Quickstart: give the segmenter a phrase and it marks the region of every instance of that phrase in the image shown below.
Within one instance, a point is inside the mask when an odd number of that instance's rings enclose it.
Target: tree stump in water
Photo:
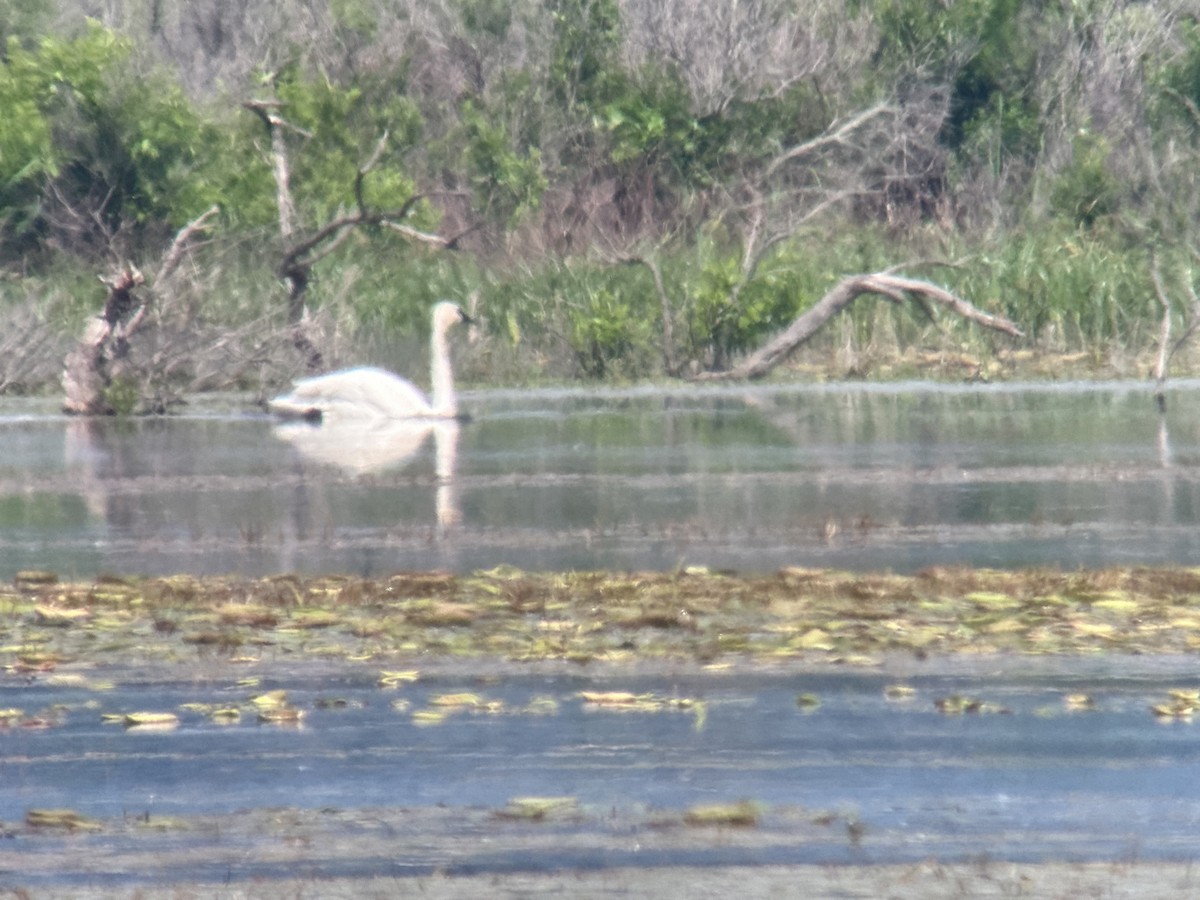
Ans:
[[[65,397],[63,407],[64,412],[82,415],[110,415],[116,412],[108,391],[121,371],[121,363],[128,355],[128,338],[141,322],[145,307],[132,292],[144,283],[144,278],[137,268],[131,266],[111,278],[100,279],[110,290],[102,313],[89,321],[80,340],[66,358],[63,382]]]

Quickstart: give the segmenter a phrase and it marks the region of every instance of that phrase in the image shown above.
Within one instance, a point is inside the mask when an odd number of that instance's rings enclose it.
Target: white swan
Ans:
[[[270,411],[284,418],[314,420],[369,417],[398,419],[417,418],[456,418],[457,406],[448,343],[448,331],[456,324],[472,321],[457,304],[443,301],[435,305],[432,313],[431,364],[432,395],[429,399],[408,381],[382,369],[371,367],[357,367],[296,381],[291,392],[272,399],[268,405]]]

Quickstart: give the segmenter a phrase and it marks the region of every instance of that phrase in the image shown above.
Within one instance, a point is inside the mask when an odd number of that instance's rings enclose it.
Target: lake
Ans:
[[[1194,860],[1200,849],[1200,734],[1187,718],[1157,723],[1149,706],[1198,683],[1190,657],[895,658],[853,665],[592,667],[498,665],[487,672],[421,659],[421,679],[396,694],[380,690],[376,662],[296,669],[285,657],[233,664],[212,650],[183,667],[159,669],[0,674],[0,708],[22,709],[51,727],[0,729],[0,867],[6,881],[34,887],[236,882],[301,874],[307,878],[636,866],[888,863],[928,859]],[[1160,417],[1148,385],[883,385],[694,387],[465,392],[470,422],[333,428],[277,424],[236,398],[208,398],[177,417],[128,421],[67,420],[42,401],[6,401],[0,408],[0,579],[34,567],[81,579],[103,574],[338,572],[378,577],[402,569],[672,569],[694,566],[754,572],[792,566],[909,572],[936,565],[1092,567],[1111,564],[1200,565],[1200,383],[1178,381]],[[254,693],[283,689],[306,714],[301,728],[212,721],[187,704],[247,706]],[[760,826],[743,832],[681,826],[683,809],[747,798],[761,805]],[[99,833],[61,834],[16,826],[29,808],[67,807],[105,823]],[[514,796],[569,796],[571,813],[538,827],[496,816]],[[689,701],[630,714],[588,707],[586,691],[624,691]],[[478,692],[494,709],[426,724],[415,712],[452,693]],[[141,734],[103,720],[137,709],[180,711],[179,727]],[[978,697],[986,714],[946,715],[936,704],[946,697]]]
[[[0,407],[0,433],[7,451],[0,463],[0,578],[32,566],[83,578],[99,573],[341,572],[374,576],[406,568],[440,568],[461,572],[508,564],[530,569],[669,569],[691,565],[759,572],[792,565],[903,571],[949,562],[993,567],[1200,563],[1200,385],[1179,381],[1172,392],[1168,417],[1159,418],[1148,385],[932,386],[927,384],[466,392],[462,402],[472,419],[461,425],[391,425],[330,429],[301,424],[281,426],[232,399],[199,403],[182,416],[140,420],[68,420],[40,403],[9,402]]]

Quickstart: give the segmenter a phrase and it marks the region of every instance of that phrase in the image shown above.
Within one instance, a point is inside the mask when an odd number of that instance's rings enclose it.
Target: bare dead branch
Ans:
[[[215,204],[202,214],[183,227],[176,235],[154,279],[153,284],[158,285],[166,281],[175,271],[195,236],[208,228],[209,219],[219,213],[219,207]]]
[[[438,247],[444,249],[450,249],[453,242],[456,242],[458,238],[451,239],[435,234],[419,230],[407,225],[389,220],[385,220],[380,224],[412,241]]]
[[[277,111],[283,105],[277,101],[251,100],[243,103],[243,107],[257,114],[267,129],[271,142],[271,153],[273,170],[277,191],[277,206],[281,235],[286,239],[294,232],[295,206],[290,190],[290,167],[284,135],[284,130],[291,130],[311,138],[311,134],[287,122]]]
[[[308,269],[329,254],[332,249],[324,248],[318,253],[311,255],[316,248],[334,239],[342,240],[341,233],[358,226],[385,226],[411,237],[419,236],[424,242],[444,246],[460,238],[446,239],[400,225],[395,221],[406,218],[416,204],[433,194],[419,193],[411,195],[398,209],[384,211],[371,211],[364,208],[353,214],[339,216],[326,224],[306,239],[294,245],[287,250],[279,267],[280,274],[285,277],[298,268]]]
[[[770,178],[783,166],[790,162],[834,144],[845,143],[853,133],[873,119],[881,115],[894,113],[894,107],[887,103],[881,103],[862,111],[841,123],[834,123],[818,136],[786,150],[776,157],[767,167],[764,173],[764,180]]]
[[[1165,385],[1170,354],[1171,316],[1170,301],[1163,282],[1157,255],[1151,259],[1151,275],[1157,297],[1163,312],[1160,329],[1158,354],[1154,372],[1156,382],[1155,397],[1160,412],[1165,412],[1166,407],[1165,396]]]
[[[989,328],[1016,337],[1024,336],[1022,331],[1006,318],[985,312],[954,294],[930,282],[880,272],[848,276],[832,288],[812,307],[796,319],[791,326],[737,366],[725,372],[701,373],[695,380],[737,380],[761,378],[782,362],[802,344],[809,340],[834,316],[863,294],[876,294],[900,303],[910,296],[920,296],[946,307],[956,314]]]

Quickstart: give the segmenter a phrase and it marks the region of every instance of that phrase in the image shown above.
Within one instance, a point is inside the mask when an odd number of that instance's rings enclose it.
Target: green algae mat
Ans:
[[[385,578],[325,577],[100,577],[89,582],[63,581],[50,572],[24,572],[0,590],[0,663],[10,671],[48,671],[66,663],[187,663],[202,655],[249,661],[256,659],[375,661],[426,659],[599,662],[688,661],[706,665],[804,660],[857,663],[899,653],[927,657],[952,654],[1186,654],[1200,648],[1200,568],[1113,568],[1068,572],[1048,570],[1003,571],[937,568],[911,575],[865,574],[790,568],[766,575],[744,575],[693,569],[672,573],[536,573],[501,568],[462,576],[438,572],[401,572]]]

